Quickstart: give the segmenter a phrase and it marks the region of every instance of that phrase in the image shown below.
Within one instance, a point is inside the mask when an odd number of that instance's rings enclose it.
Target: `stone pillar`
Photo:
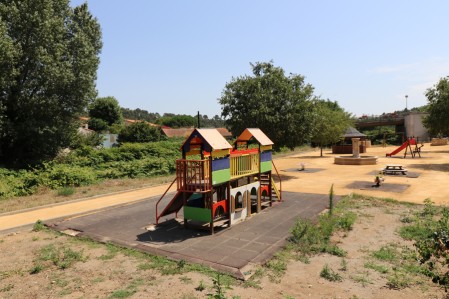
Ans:
[[[360,158],[360,138],[352,138],[352,147],[353,157],[356,158]]]

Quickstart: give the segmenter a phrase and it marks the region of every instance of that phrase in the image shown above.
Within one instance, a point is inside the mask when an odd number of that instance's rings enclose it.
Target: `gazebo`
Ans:
[[[344,135],[342,136],[342,140],[337,144],[332,146],[332,153],[335,154],[351,154],[352,152],[352,138],[359,138],[360,140],[360,153],[366,153],[367,142],[366,135],[361,133],[356,129],[353,127],[349,127],[346,131]]]

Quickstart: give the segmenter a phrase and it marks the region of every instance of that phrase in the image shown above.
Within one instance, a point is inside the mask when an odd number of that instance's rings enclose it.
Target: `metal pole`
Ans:
[[[408,99],[408,95],[405,95],[406,103],[406,110],[408,110],[408,105],[407,101]]]

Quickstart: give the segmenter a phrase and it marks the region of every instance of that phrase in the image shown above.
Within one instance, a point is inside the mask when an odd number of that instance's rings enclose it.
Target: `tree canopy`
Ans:
[[[127,142],[131,142],[142,143],[149,142],[160,141],[162,137],[161,135],[161,131],[160,127],[151,126],[147,123],[143,121],[139,121],[123,128],[120,133],[118,137],[118,142],[122,143]]]
[[[105,97],[101,98],[97,98],[89,107],[89,128],[96,131],[106,131],[111,129],[115,125],[121,125],[123,121],[122,113],[121,108],[117,100],[113,97]]]
[[[151,113],[146,110],[138,108],[136,109],[123,108],[123,106],[121,109],[123,117],[127,119],[140,120],[146,121],[154,123],[155,122],[161,117],[159,113]]]
[[[449,77],[444,77],[446,78],[441,78],[439,82],[433,87],[428,89],[425,94],[428,100],[427,112],[430,114],[426,117],[425,117],[423,122],[425,127],[429,130],[429,133],[435,136],[440,135],[448,136],[449,134]]]
[[[237,135],[248,127],[259,127],[274,143],[277,148],[284,146],[291,148],[309,141],[311,136],[315,117],[313,103],[314,97],[313,93],[314,89],[312,85],[305,83],[303,76],[294,74],[286,75],[282,68],[274,66],[272,62],[257,63],[251,64],[253,76],[244,75],[233,79],[225,87],[219,102],[222,106],[222,114],[233,135]]]
[[[3,162],[11,164],[27,164],[53,157],[61,148],[69,145],[78,125],[78,117],[86,108],[88,104],[96,95],[95,83],[100,51],[102,47],[100,26],[97,21],[90,13],[86,4],[71,8],[68,0],[3,0],[0,4],[0,126],[0,154]]]
[[[191,127],[195,126],[197,123],[197,118],[189,115],[180,115],[168,114],[164,114],[163,117],[159,118],[157,121],[158,124],[164,125],[172,128]]]
[[[344,109],[339,106],[337,102],[319,100],[315,102],[316,115],[312,137],[312,142],[320,146],[320,154],[322,157],[322,150],[323,146],[338,142],[341,138],[343,134],[352,124],[351,116],[350,113],[345,112]]]

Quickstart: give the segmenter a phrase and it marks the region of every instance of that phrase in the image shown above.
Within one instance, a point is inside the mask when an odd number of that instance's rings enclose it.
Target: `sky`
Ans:
[[[221,106],[218,101],[227,83],[236,78],[251,74],[251,63],[273,61],[274,65],[283,68],[286,74],[298,74],[305,77],[305,82],[312,85],[316,96],[338,102],[341,107],[356,116],[381,114],[421,106],[428,103],[424,93],[441,79],[449,75],[449,16],[449,1],[387,0],[308,0],[229,0],[223,1],[187,0],[71,0],[72,7],[87,2],[91,13],[97,18],[102,30],[103,46],[97,81],[99,97],[114,96],[122,107],[133,109],[140,108],[150,112],[195,115],[198,111],[211,117],[221,114]]]

